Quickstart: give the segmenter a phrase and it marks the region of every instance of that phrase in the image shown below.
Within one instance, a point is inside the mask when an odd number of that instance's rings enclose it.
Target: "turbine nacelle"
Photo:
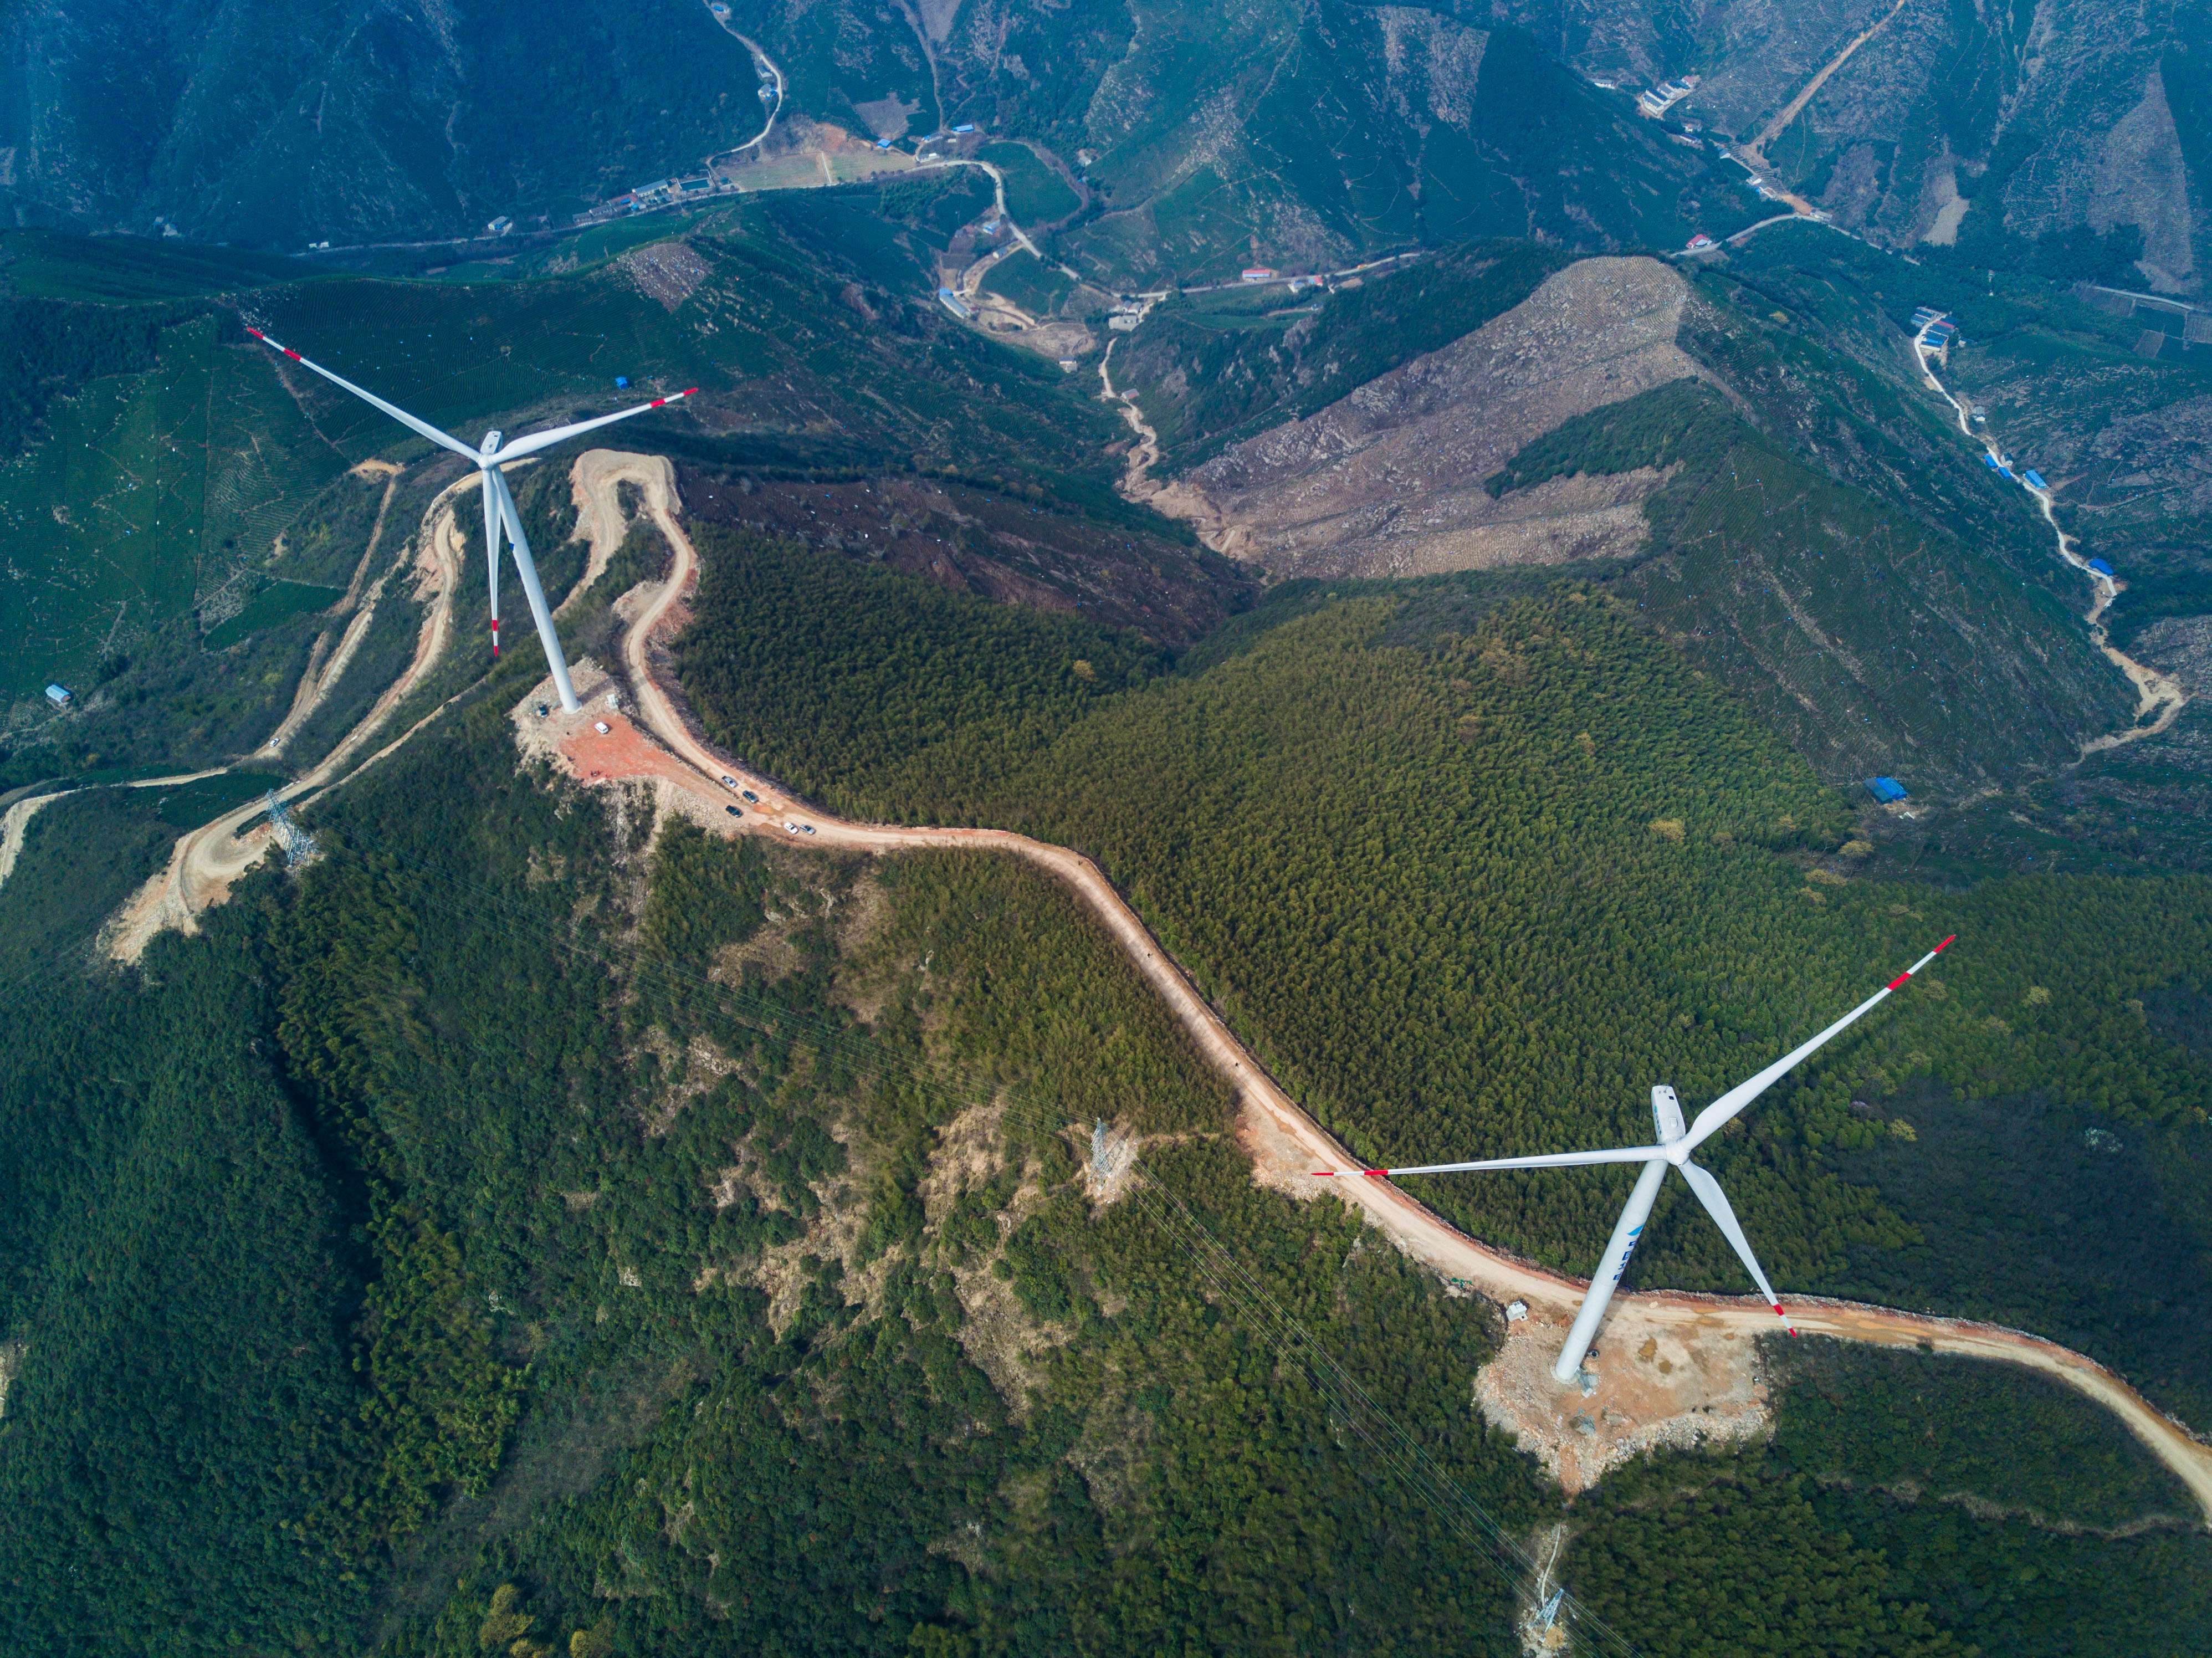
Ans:
[[[1574,1381],[1640,1237],[1668,1167],[1679,1169],[1701,1204],[1730,1243],[1765,1300],[1792,1334],[1796,1334],[1716,1178],[1690,1158],[1694,1150],[1722,1129],[1774,1083],[1897,991],[1954,941],[1953,934],[1846,1015],[1709,1104],[1686,1127],[1675,1090],[1662,1084],[1651,1090],[1656,1142],[1649,1145],[1357,1171],[1368,1177],[1623,1163],[1641,1164],[1641,1172],[1599,1263],[1553,1374],[1562,1383]],[[1346,1171],[1320,1170],[1316,1175],[1332,1178]]]
[[[505,464],[554,446],[568,439],[696,395],[695,387],[613,413],[527,434],[508,445],[500,429],[487,431],[480,446],[471,446],[270,338],[258,329],[248,327],[246,332],[279,354],[375,407],[428,440],[470,460],[477,469],[482,479],[493,656],[497,658],[499,620],[498,588],[501,531],[505,531],[564,711],[574,713],[580,708],[518,510],[502,473]]]

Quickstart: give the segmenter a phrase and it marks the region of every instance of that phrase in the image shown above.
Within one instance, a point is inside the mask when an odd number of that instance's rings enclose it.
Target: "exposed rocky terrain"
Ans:
[[[2102,0],[2057,0],[2032,8],[1942,7],[1907,3],[1765,147],[1774,170],[1845,223],[1892,246],[1975,239],[2032,242],[2046,233],[2133,227],[2142,234],[2142,278],[2165,290],[2197,289],[2212,239],[2212,133],[2203,116],[2210,65],[2189,46],[2212,33],[2212,14],[2197,0],[2116,7]],[[1584,0],[1560,29],[1557,9],[1516,0],[1509,11],[1588,73],[1633,85],[1691,72],[1702,80],[1677,112],[1739,140],[1754,140],[1820,68],[1889,7],[1821,0],[1724,0],[1687,22],[1678,15],[1614,0]]]
[[[1237,446],[1166,490],[1155,504],[1194,521],[1209,546],[1264,566],[1272,575],[1401,575],[1626,554],[1641,545],[1645,531],[1640,504],[1662,481],[1652,468],[1601,477],[1562,478],[1493,501],[1482,484],[1523,445],[1576,415],[1700,372],[1674,340],[1688,289],[1677,272],[1651,258],[1631,258],[1585,260],[1549,278],[1525,301],[1460,340],[1380,376],[1328,408]]]

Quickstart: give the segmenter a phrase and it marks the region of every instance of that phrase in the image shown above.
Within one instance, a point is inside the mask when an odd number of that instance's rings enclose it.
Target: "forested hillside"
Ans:
[[[1561,477],[1663,469],[1668,480],[1643,507],[1651,532],[1644,553],[1608,582],[1696,662],[1725,681],[1828,779],[1839,784],[1880,774],[1909,777],[1916,788],[1960,790],[2057,768],[2077,757],[2084,743],[2126,724],[2135,705],[2131,686],[2094,653],[2067,603],[2008,559],[1847,485],[1753,428],[1713,388],[1686,380],[1577,417],[1528,445],[1486,486],[1497,496]]]
[[[2200,0],[2165,0],[2137,13],[2078,0],[2054,10],[1969,10],[1800,0],[1784,7],[1727,1],[1693,12],[1595,0],[1564,10],[1537,0],[1516,0],[1500,9],[1584,72],[1632,87],[1690,74],[1701,79],[1674,116],[1741,141],[1760,141],[1775,174],[1873,243],[1985,270],[1994,265],[2186,291],[2203,276],[2208,247],[2203,206],[2212,167],[2207,64],[2194,47],[2210,21]],[[1869,37],[1799,108],[1794,97],[1869,29]]]
[[[2123,1540],[1980,1518],[1966,1497],[2103,1527],[2165,1512],[2171,1491],[2108,1422],[2069,1396],[1923,1369],[1914,1355],[1786,1370],[1777,1448],[1630,1473],[1565,1510],[1467,1402],[1497,1316],[1417,1272],[1338,1210],[1256,1190],[1224,1127],[1225,1094],[1115,950],[1047,878],[974,853],[868,863],[728,842],[515,769],[494,697],[353,784],[316,817],[325,854],[297,878],[268,874],[122,977],[51,956],[10,976],[0,1102],[12,1155],[0,1173],[0,1342],[10,1377],[0,1439],[5,1643],[20,1653],[293,1650],[450,1655],[874,1651],[974,1655],[1203,1650],[1506,1653],[1522,1566],[1495,1543],[1566,1521],[1565,1582],[1636,1649],[1862,1652],[1868,1631],[1990,1648],[2065,1596],[2123,1624],[2106,1651],[2150,1654],[2203,1625],[2198,1539],[2160,1528]],[[1625,1597],[1617,1573],[1679,1570],[1723,1559],[1829,1614],[1721,1625],[1689,1588]],[[1922,1421],[1933,1504],[1893,1496],[1893,1419],[1934,1387],[1957,1409]],[[1083,1170],[1092,1120],[1145,1139],[1138,1179],[1100,1202]],[[1990,1599],[1980,1586],[2010,1576],[2052,1587]],[[1419,1480],[1379,1448],[1419,1446]],[[23,889],[0,890],[11,932]]]
[[[489,219],[550,215],[561,224],[581,207],[751,137],[762,123],[749,53],[695,3],[650,0],[615,11],[563,3],[521,9],[494,0],[447,5],[283,7],[252,0],[218,9],[151,0],[100,6],[52,0],[10,9],[0,29],[11,95],[0,102],[0,149],[9,156],[0,192],[13,220],[157,234],[165,224],[198,239],[296,250],[316,240],[350,243],[480,233]]]
[[[245,337],[249,321],[471,439],[696,384],[702,397],[623,434],[677,462],[704,570],[675,663],[708,736],[828,806],[863,817],[1015,827],[1095,858],[1260,1060],[1360,1157],[1396,1163],[1644,1139],[1654,1081],[1710,1097],[1956,932],[1941,964],[1763,1101],[1708,1151],[1778,1284],[2020,1325],[2094,1354],[2190,1424],[2211,1424],[2212,882],[2112,855],[2112,875],[1991,871],[1980,818],[1877,845],[1838,780],[1882,768],[1967,789],[2060,762],[2125,714],[2016,492],[1988,485],[1879,349],[1900,297],[1747,258],[1694,279],[1672,385],[1553,426],[1499,458],[1493,496],[1649,471],[1649,546],[1607,567],[1255,586],[1117,489],[1127,434],[1097,381],[959,327],[930,295],[992,187],[973,171],[726,203],[444,267],[401,248],[347,276],[228,248],[15,230],[0,241],[0,520],[9,529],[0,789],[70,787],[31,817],[0,901],[0,1639],[8,1653],[556,1658],[778,1654],[1509,1653],[1541,1581],[1587,1649],[1723,1655],[2167,1654],[2212,1647],[2212,1549],[2186,1495],[2102,1412],[2029,1376],[1916,1353],[1768,1344],[1769,1440],[1647,1458],[1569,1502],[1477,1404],[1503,1312],[1392,1251],[1344,1208],[1255,1186],[1223,1080],[1068,891],[982,853],[845,858],[780,835],[732,840],[516,757],[508,714],[543,668],[534,644],[485,662],[483,543],[462,510],[451,595],[412,542],[455,464]],[[805,112],[896,132],[978,119],[1021,216],[1073,215],[1050,248],[1104,282],[1177,282],[1450,242],[1396,275],[1319,295],[1171,297],[1116,346],[1176,467],[1336,401],[1517,305],[1577,249],[1665,243],[1749,216],[1735,179],[1490,20],[1363,7],[777,9],[739,3]],[[592,17],[467,3],[283,18],[52,2],[0,22],[19,74],[0,107],[0,189],[25,218],[210,225],[246,241],[459,228],[688,165],[760,119],[750,54],[690,0]],[[99,933],[175,839],[329,750],[392,680],[434,600],[456,641],[391,716],[418,736],[299,808],[318,845],[118,968]],[[1425,1181],[1419,1195],[1483,1240],[1584,1271],[1626,1183],[1601,1169]],[[1741,1291],[1737,1260],[1677,1188],[1661,1199],[1630,1284]],[[347,623],[349,585],[379,604],[344,671],[282,756],[143,790],[121,784],[252,751]],[[572,656],[621,660],[617,594],[665,568],[658,534],[637,527],[562,624]],[[554,598],[585,568],[563,459],[514,479]],[[2058,785],[1979,808],[2036,835]],[[2147,580],[2124,626],[2194,614]]]
[[[1978,1097],[2045,1092],[2132,1134],[2202,1124],[2212,1092],[2202,1052],[2149,1023],[2148,999],[2197,984],[2212,920],[2212,890],[2197,879],[2007,879],[1958,893],[1865,878],[1845,804],[1728,695],[1600,595],[1571,586],[1535,598],[1481,576],[1335,593],[1291,589],[1162,677],[1099,701],[1048,689],[987,700],[979,641],[1005,614],[902,577],[843,568],[776,544],[708,535],[696,623],[679,647],[684,678],[715,740],[851,815],[1016,827],[1094,855],[1273,1072],[1362,1157],[1395,1163],[1634,1142],[1648,1129],[1648,1086],[1668,1079],[1693,1099],[1717,1094],[1954,931],[1961,937],[1942,974],[1771,1094],[1717,1156],[1778,1282],[1808,1290],[1861,1283],[1878,1260],[1893,1299],[1942,1301],[1916,1220],[1837,1161],[1915,1133],[1900,1091],[1926,1084]],[[1586,1267],[1611,1223],[1625,1180],[1540,1173],[1425,1184],[1422,1197],[1478,1236],[1570,1267]],[[2097,1315],[2092,1284],[2057,1298],[2093,1349],[2193,1418],[2212,1414],[2201,1385],[2203,1345],[2175,1296],[2147,1330]],[[1638,1280],[1734,1289],[1741,1281],[1717,1234],[1662,1198]],[[2178,1167],[2135,1199],[2202,1217],[2194,1177]],[[1972,1310],[2028,1324],[2028,1302],[1984,1284]],[[865,641],[895,618],[912,650],[883,666]],[[802,638],[785,624],[794,610],[822,618]]]
[[[1779,229],[1729,262],[1686,270],[1651,259],[1561,261],[1506,243],[1458,247],[1300,306],[1233,292],[1162,307],[1112,361],[1157,431],[1170,479],[1157,504],[1189,520],[1207,541],[1277,576],[1394,575],[1574,562],[1638,607],[1699,666],[1725,681],[1833,783],[1896,774],[1919,793],[1953,796],[2053,775],[2131,718],[2137,697],[2082,625],[2087,591],[2022,490],[1990,473],[1901,357],[1912,297],[1869,250],[1829,260],[1878,292],[1843,304],[1820,288],[1823,246]]]

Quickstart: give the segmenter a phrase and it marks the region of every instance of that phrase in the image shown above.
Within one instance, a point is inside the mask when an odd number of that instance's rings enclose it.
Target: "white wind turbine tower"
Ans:
[[[1668,1167],[1677,1167],[1734,1248],[1768,1303],[1794,1336],[1796,1332],[1761,1268],[1719,1184],[1709,1172],[1690,1161],[1691,1153],[1790,1071],[1899,989],[1953,942],[1954,934],[1850,1012],[1708,1105],[1686,1129],[1680,1105],[1671,1086],[1655,1085],[1651,1098],[1658,1143],[1651,1145],[1358,1171],[1368,1177],[1633,1163],[1644,1165],[1589,1285],[1552,1375],[1563,1384],[1575,1381],[1650,1214]],[[1341,1171],[1320,1170],[1316,1175],[1332,1177]]]
[[[500,531],[503,525],[563,709],[573,714],[580,708],[514,500],[502,476],[505,464],[540,452],[575,436],[695,395],[696,387],[608,415],[532,434],[507,444],[498,429],[487,431],[480,446],[473,447],[274,341],[258,330],[248,326],[246,332],[282,355],[374,406],[425,438],[471,460],[477,468],[482,483],[493,654],[498,653]]]

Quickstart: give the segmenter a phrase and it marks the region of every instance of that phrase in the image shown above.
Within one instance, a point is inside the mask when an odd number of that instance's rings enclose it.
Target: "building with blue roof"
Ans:
[[[1908,791],[1897,779],[1887,776],[1877,776],[1867,780],[1867,786],[1876,800],[1883,805],[1890,804],[1907,799]]]

